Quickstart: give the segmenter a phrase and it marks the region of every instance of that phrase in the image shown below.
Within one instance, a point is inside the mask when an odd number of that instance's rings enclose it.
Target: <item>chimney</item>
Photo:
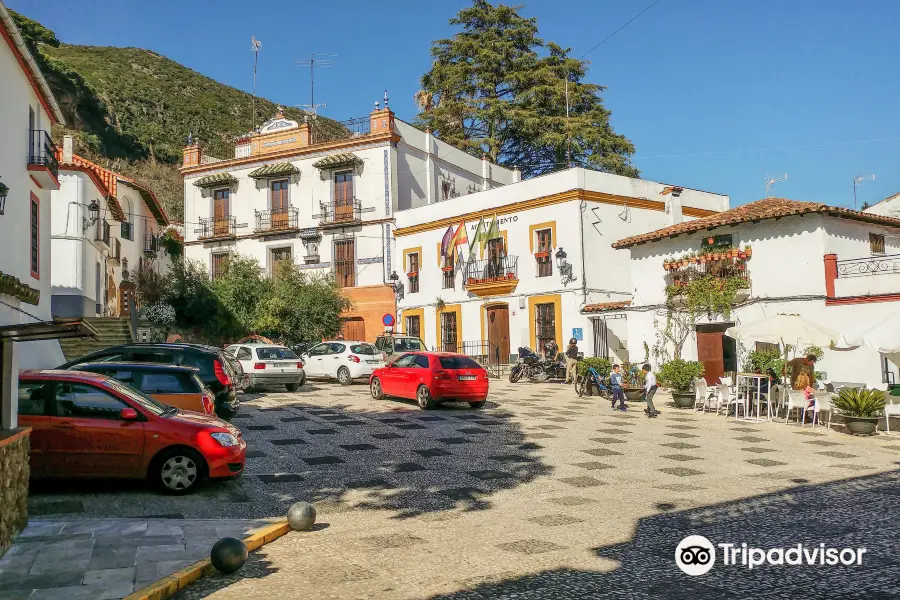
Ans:
[[[826,296],[827,299],[831,299],[835,297],[835,281],[838,277],[837,264],[837,255],[832,253],[823,255],[824,265],[824,273]]]
[[[666,211],[668,215],[668,221],[669,225],[680,224],[683,220],[682,203],[680,199],[683,188],[678,186],[667,186],[662,190],[661,195],[670,197],[665,200],[666,204]]]
[[[512,183],[516,183],[521,181],[521,172],[517,166],[515,166],[513,170],[512,177]]]
[[[490,164],[487,157],[486,153],[482,153],[482,189],[486,190],[490,189]]]
[[[62,161],[65,164],[73,162],[73,136],[69,135],[65,135],[63,138]]]

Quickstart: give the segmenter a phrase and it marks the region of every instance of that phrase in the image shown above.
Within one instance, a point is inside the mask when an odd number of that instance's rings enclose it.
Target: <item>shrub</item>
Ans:
[[[176,319],[176,313],[174,308],[170,305],[163,302],[157,302],[147,307],[143,312],[143,318],[157,326],[166,328],[174,323]]]
[[[784,364],[784,359],[781,352],[777,349],[752,350],[748,355],[744,365],[744,370],[750,372],[757,372],[765,374],[771,367],[777,375],[781,375]]]
[[[663,364],[659,372],[659,384],[671,389],[676,392],[685,393],[692,391],[694,386],[694,381],[704,374],[704,367],[701,362],[676,359]]]
[[[833,401],[833,405],[844,414],[851,417],[876,418],[880,416],[885,405],[885,392],[878,390],[851,388],[842,388],[838,396]]]
[[[577,369],[577,375],[585,375],[590,367],[593,367],[601,377],[608,377],[611,371],[611,364],[609,360],[601,358],[588,357],[590,358],[585,358],[578,362]]]

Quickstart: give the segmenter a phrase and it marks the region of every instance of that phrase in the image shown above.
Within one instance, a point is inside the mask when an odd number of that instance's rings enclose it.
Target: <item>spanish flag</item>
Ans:
[[[468,243],[467,235],[465,229],[465,223],[461,222],[454,234],[451,240],[451,246],[455,248],[464,243]]]

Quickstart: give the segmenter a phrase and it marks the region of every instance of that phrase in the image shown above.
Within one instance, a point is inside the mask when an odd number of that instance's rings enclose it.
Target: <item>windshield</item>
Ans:
[[[172,407],[161,403],[138,392],[114,379],[108,379],[105,384],[127,398],[137,403],[143,408],[155,415],[160,416],[167,412],[171,411]]]
[[[443,369],[481,369],[481,366],[472,359],[464,356],[443,356],[438,359]]]
[[[257,348],[256,351],[257,355],[260,360],[271,360],[298,359],[298,357],[291,349],[280,347],[267,347],[263,348]]]
[[[394,340],[394,350],[398,352],[426,351],[426,348],[420,340],[416,338],[398,338]]]

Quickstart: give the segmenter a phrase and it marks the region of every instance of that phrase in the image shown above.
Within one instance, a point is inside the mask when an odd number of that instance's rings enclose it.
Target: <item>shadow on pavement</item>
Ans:
[[[172,597],[178,600],[191,600],[206,597],[243,579],[261,579],[279,571],[272,567],[272,563],[259,552],[250,553],[244,566],[236,572],[231,574],[223,574],[216,571],[209,575],[193,583]]]
[[[900,598],[900,563],[896,556],[896,541],[900,535],[900,520],[896,519],[900,487],[900,470],[876,475],[793,489],[690,510],[664,513],[641,519],[631,542],[592,549],[598,556],[619,562],[610,572],[563,569],[550,570],[519,578],[491,582],[449,594],[433,596],[432,600],[591,598],[811,598],[815,597],[875,599]],[[751,570],[744,566],[723,565],[723,552],[717,547],[714,567],[705,575],[693,577],[682,572],[675,564],[675,548],[688,535],[703,535],[715,545],[726,543],[764,549],[794,547],[801,543],[810,550],[820,547],[866,549],[861,566],[798,565],[760,566]]]

